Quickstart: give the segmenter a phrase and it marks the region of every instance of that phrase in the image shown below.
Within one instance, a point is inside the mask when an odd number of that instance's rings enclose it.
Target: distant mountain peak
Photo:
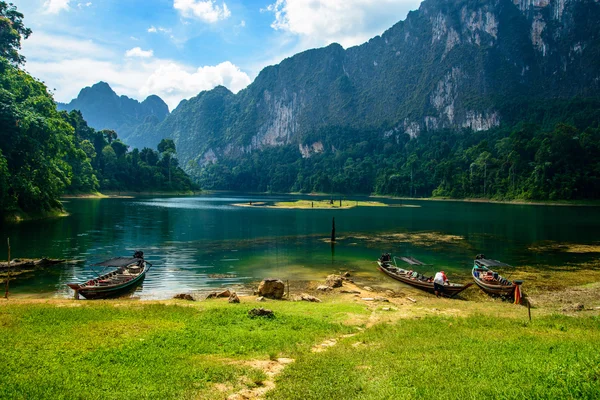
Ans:
[[[67,104],[58,104],[59,109],[68,111],[75,110],[80,110],[84,118],[90,126],[96,129],[112,129],[116,131],[121,139],[130,145],[129,140],[138,127],[151,121],[162,122],[170,113],[167,105],[158,95],[150,95],[142,103],[125,95],[119,96],[107,82],[101,81],[89,87],[83,88],[77,97]]]

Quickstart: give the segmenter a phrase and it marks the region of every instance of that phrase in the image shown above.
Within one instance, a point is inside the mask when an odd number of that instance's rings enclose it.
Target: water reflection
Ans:
[[[589,260],[593,255],[533,253],[529,249],[532,244],[545,241],[593,243],[599,240],[598,224],[600,220],[599,208],[588,207],[543,207],[453,202],[414,201],[420,208],[387,208],[365,207],[346,210],[287,210],[235,207],[236,202],[289,200],[308,197],[232,195],[227,196],[120,199],[73,199],[66,204],[70,217],[0,227],[3,238],[10,235],[13,257],[52,257],[70,259],[70,264],[26,275],[12,285],[13,292],[36,295],[71,296],[66,282],[88,279],[94,273],[88,265],[116,256],[132,254],[140,248],[154,265],[143,284],[132,296],[144,298],[168,298],[176,293],[194,290],[204,290],[248,282],[270,276],[286,279],[316,279],[332,272],[349,269],[378,277],[373,261],[383,252],[413,256],[456,273],[467,275],[473,254],[480,253],[517,265],[552,265]],[[420,232],[432,232],[441,236],[427,245],[415,240]],[[337,244],[333,247],[329,242],[332,216],[336,218]],[[447,244],[441,239],[444,235],[454,235],[462,238],[460,242]],[[0,248],[0,258],[6,258],[6,248]],[[405,233],[402,240],[389,235]],[[393,205],[401,202],[389,200]]]

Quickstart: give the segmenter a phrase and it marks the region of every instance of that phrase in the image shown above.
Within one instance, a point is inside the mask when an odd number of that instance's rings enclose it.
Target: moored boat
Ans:
[[[96,299],[114,297],[124,293],[134,288],[143,281],[145,275],[152,265],[143,259],[143,252],[138,251],[131,257],[118,257],[96,264],[96,266],[107,268],[117,268],[110,272],[101,274],[97,277],[89,280],[83,283],[68,283],[67,285],[75,291],[75,296],[77,299],[80,295],[88,299]]]
[[[428,292],[434,294],[435,292],[433,277],[427,277],[413,270],[407,270],[398,267],[395,263],[395,257],[393,264],[390,255],[383,255],[377,262],[379,266],[379,270],[394,279],[411,286]],[[442,295],[446,297],[453,297],[472,285],[472,283],[463,284],[453,283],[449,283],[443,286],[443,291]],[[403,257],[400,259],[412,266],[424,266],[427,265],[411,257]]]
[[[517,281],[513,282],[491,269],[494,268],[511,268],[513,267],[497,260],[488,259],[482,255],[478,255],[475,260],[472,270],[472,275],[475,282],[483,291],[491,295],[509,297],[514,297],[518,286],[523,282]],[[519,298],[520,296],[520,289],[519,291]]]

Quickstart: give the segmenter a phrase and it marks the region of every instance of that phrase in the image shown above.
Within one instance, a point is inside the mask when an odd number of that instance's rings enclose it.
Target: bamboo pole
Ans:
[[[333,218],[332,221],[331,241],[333,244],[336,240],[335,221],[335,218]]]
[[[10,240],[11,239],[7,238],[8,251],[8,255],[7,274],[5,285],[5,296],[4,296],[7,300],[9,297],[9,287],[10,273],[11,251],[10,244]]]

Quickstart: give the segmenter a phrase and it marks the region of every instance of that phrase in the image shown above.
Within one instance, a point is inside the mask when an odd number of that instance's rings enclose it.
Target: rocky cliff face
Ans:
[[[447,128],[485,131],[498,126],[511,117],[503,113],[504,106],[516,100],[583,97],[598,97],[600,90],[600,0],[425,0],[419,9],[381,35],[362,45],[345,50],[336,44],[302,53],[263,70],[250,86],[236,95],[221,87],[205,92],[182,104],[162,123],[143,132],[147,140],[156,143],[163,137],[172,137],[176,142],[182,165],[192,172],[223,159],[239,158],[268,147],[290,145],[298,149],[298,157],[308,158],[313,154],[329,151],[314,134],[321,128],[335,126],[380,130],[382,140],[398,142],[398,135],[418,136],[421,132]]]
[[[160,97],[154,95],[150,96],[141,103],[126,96],[118,96],[106,82],[100,82],[90,87],[83,88],[77,97],[68,104],[58,103],[59,110],[71,111],[76,109],[81,111],[83,116],[91,127],[99,130],[104,129],[112,129],[116,131],[124,142],[135,147],[142,147],[146,144],[143,136],[134,134],[141,125],[150,130],[164,120],[169,113],[168,106]]]

